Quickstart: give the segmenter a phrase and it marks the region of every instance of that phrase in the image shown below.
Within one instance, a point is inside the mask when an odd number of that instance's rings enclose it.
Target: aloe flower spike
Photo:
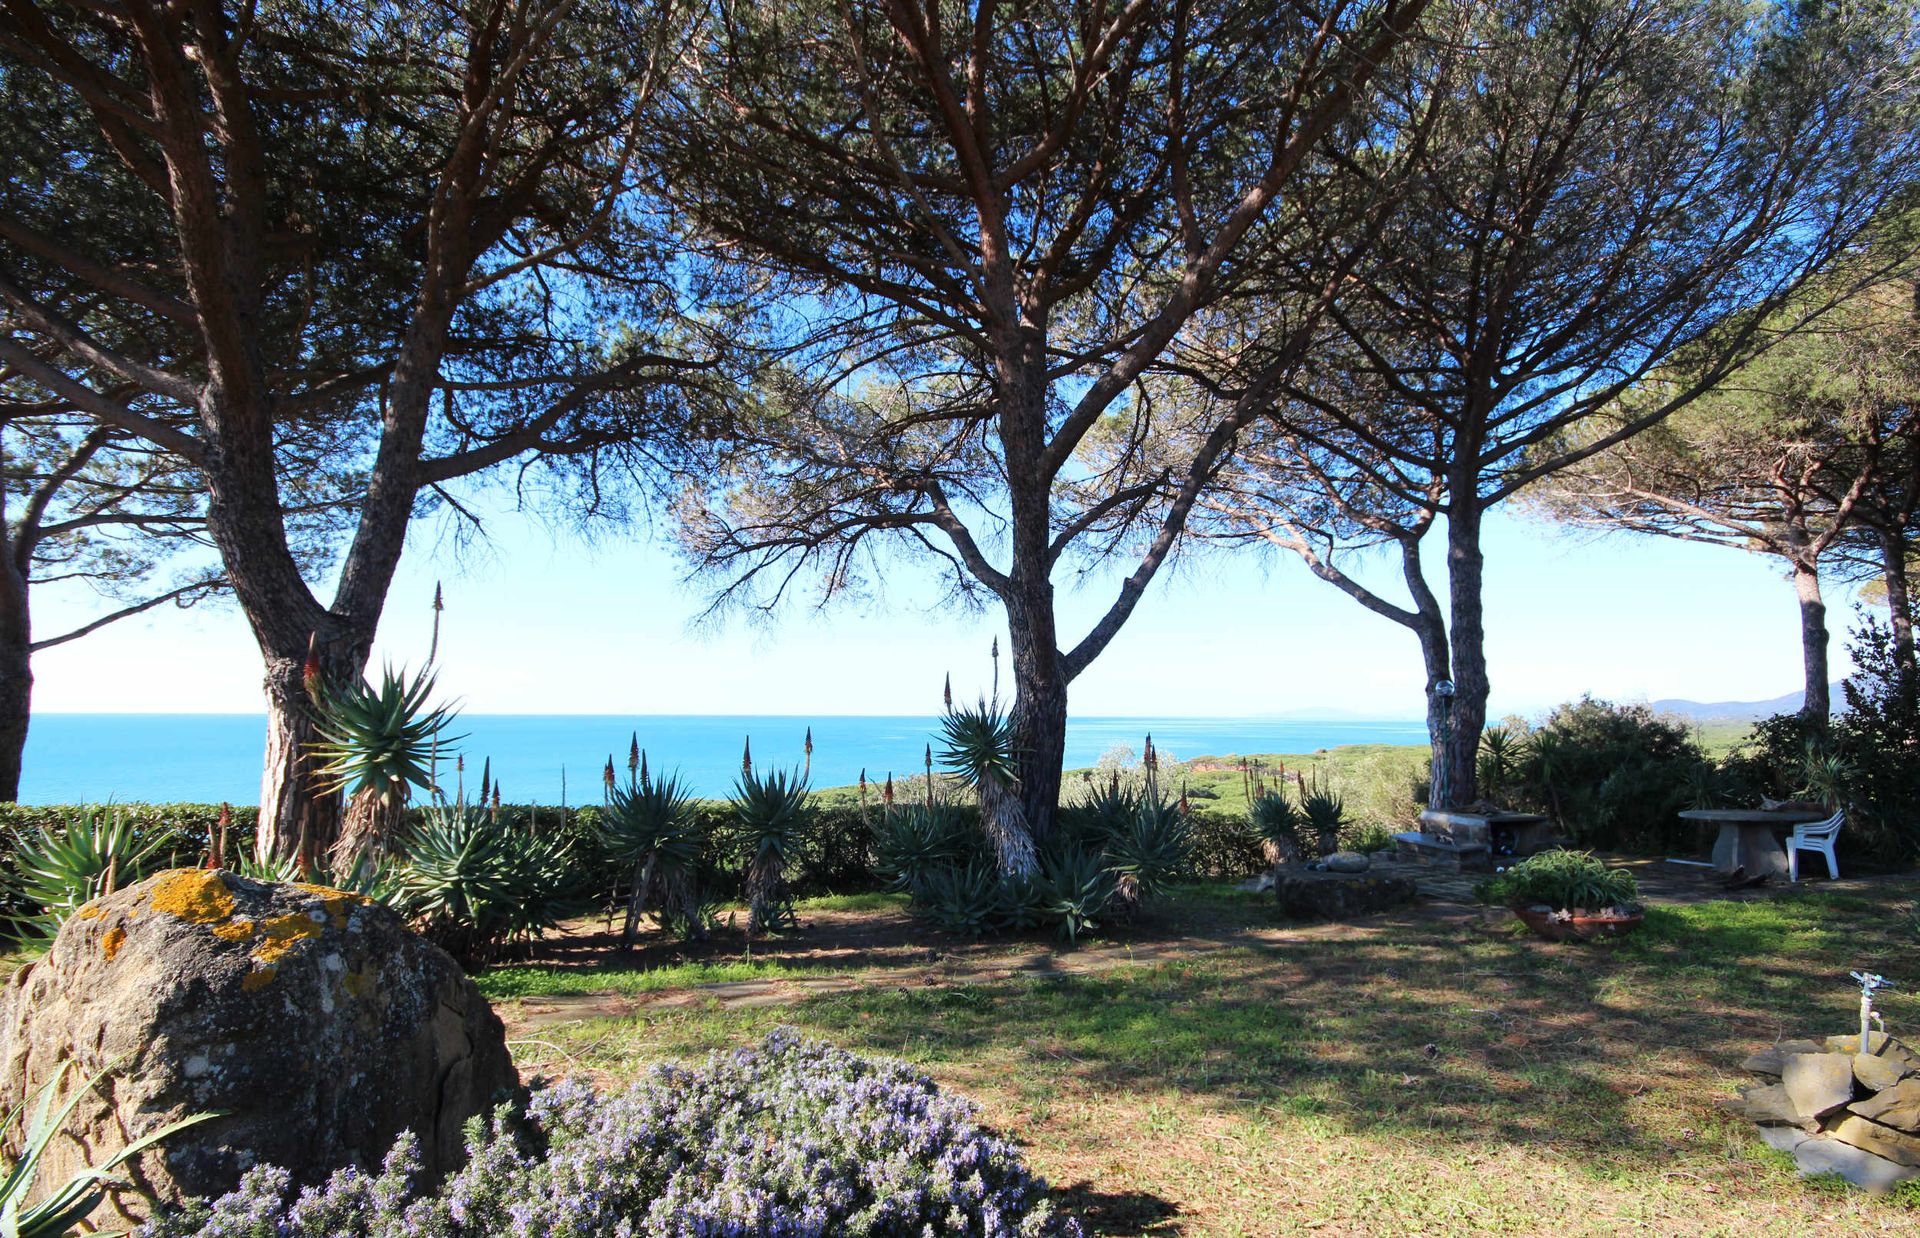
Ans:
[[[628,764],[630,778],[636,776],[641,759],[641,752],[637,740],[637,731],[632,734]]]
[[[752,765],[750,743],[750,735],[747,736],[743,745],[742,774],[743,778],[752,778]]]
[[[943,690],[943,697],[945,708],[950,713],[952,709],[952,704],[951,677],[949,672],[945,679]]]
[[[650,782],[647,755],[643,749],[640,753],[639,768],[639,775],[640,785],[643,792],[650,790]]]

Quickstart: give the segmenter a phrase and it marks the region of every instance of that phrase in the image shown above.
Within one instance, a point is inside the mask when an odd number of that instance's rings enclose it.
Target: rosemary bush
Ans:
[[[535,1093],[523,1116],[502,1108],[489,1124],[469,1124],[469,1162],[433,1193],[418,1190],[418,1142],[404,1134],[377,1175],[342,1169],[322,1186],[293,1193],[286,1171],[264,1166],[248,1172],[237,1191],[145,1225],[142,1238],[521,1238],[682,1238],[693,1235],[864,1235],[870,1238],[1065,1238],[1081,1234],[1077,1222],[1054,1212],[1044,1182],[1027,1171],[1015,1146],[977,1126],[971,1103],[943,1093],[900,1061],[865,1059],[781,1028],[756,1048],[716,1054],[694,1069],[660,1065],[621,1094],[602,1095],[580,1082],[564,1081]]]

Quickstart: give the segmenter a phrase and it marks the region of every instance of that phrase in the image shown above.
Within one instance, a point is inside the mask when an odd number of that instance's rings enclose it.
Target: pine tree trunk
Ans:
[[[1916,667],[1916,652],[1912,618],[1912,600],[1907,565],[1907,545],[1898,530],[1882,529],[1879,536],[1896,666],[1900,676],[1901,692],[1911,694],[1920,680],[1920,667]]]
[[[0,801],[13,802],[17,800],[23,765],[23,754],[30,723],[33,678],[29,643],[20,637],[13,624],[0,624]]]
[[[305,649],[297,653],[267,652],[266,690],[268,713],[258,829],[255,844],[256,858],[263,864],[293,859],[307,872],[334,850],[342,829],[342,802],[339,794],[322,792],[316,779],[312,748],[318,738],[314,708],[305,684]],[[358,678],[364,671],[366,643],[354,642],[358,652],[317,647],[322,673],[336,680]]]
[[[1451,742],[1452,695],[1436,691],[1438,685],[1451,679],[1451,662],[1444,619],[1434,616],[1422,616],[1422,622],[1414,629],[1420,642],[1427,679],[1426,718],[1430,748],[1429,786],[1427,808],[1445,811],[1454,801],[1450,780],[1448,758]]]
[[[1824,729],[1828,724],[1831,709],[1828,658],[1829,633],[1826,624],[1826,610],[1816,563],[1796,560],[1793,564],[1794,585],[1799,604],[1802,649],[1805,681],[1805,694],[1801,714],[1816,727]]]
[[[1483,598],[1484,558],[1481,546],[1481,513],[1471,500],[1470,488],[1464,501],[1457,487],[1448,522],[1448,564],[1450,595],[1450,654],[1456,691],[1444,740],[1452,805],[1472,804],[1478,800],[1477,767],[1479,740],[1485,726],[1490,688],[1486,659]]]
[[[1015,696],[1011,719],[1020,777],[1019,797],[1026,828],[1035,842],[1050,838],[1057,818],[1063,771],[1067,714],[1067,684],[1053,643],[1050,589],[1043,634],[1037,637],[1025,623],[1011,623]]]

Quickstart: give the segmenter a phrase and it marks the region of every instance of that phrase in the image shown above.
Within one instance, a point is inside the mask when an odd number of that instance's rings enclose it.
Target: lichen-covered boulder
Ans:
[[[52,1183],[167,1122],[210,1109],[227,1115],[183,1131],[140,1159],[133,1175],[138,1185],[161,1199],[225,1192],[257,1161],[284,1166],[301,1182],[315,1182],[347,1163],[376,1167],[403,1128],[418,1133],[425,1171],[435,1178],[460,1164],[463,1123],[519,1088],[501,1022],[451,957],[413,933],[396,913],[357,895],[316,886],[259,882],[221,871],[180,868],[83,905],[64,925],[46,957],[18,971],[0,994],[0,1101],[10,1106],[42,1085],[66,1059],[77,1061],[70,1079],[116,1068],[76,1110],[44,1161],[39,1180]],[[123,1193],[111,1205],[128,1218],[141,1213],[137,1197]]]

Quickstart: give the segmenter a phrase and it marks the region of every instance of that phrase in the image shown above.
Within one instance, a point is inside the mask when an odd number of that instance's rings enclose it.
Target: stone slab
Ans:
[[[1849,1113],[1827,1131],[1831,1137],[1904,1166],[1920,1168],[1920,1138]]]
[[[1795,1126],[1789,1125],[1762,1124],[1758,1129],[1762,1140],[1770,1147],[1783,1152],[1792,1153],[1802,1144],[1815,1137]]]
[[[1849,1106],[1850,1112],[1887,1126],[1909,1131],[1920,1131],[1920,1077],[1908,1077],[1878,1091],[1874,1095]]]
[[[1823,1043],[1810,1040],[1788,1040],[1776,1043],[1751,1055],[1741,1063],[1741,1070],[1776,1076],[1781,1075],[1786,1058],[1798,1054],[1823,1052]]]
[[[1792,1153],[1803,1175],[1836,1173],[1855,1185],[1876,1193],[1889,1193],[1903,1182],[1920,1176],[1920,1169],[1910,1168],[1838,1140],[1827,1138],[1814,1138],[1799,1144]]]
[[[1872,1054],[1856,1054],[1854,1058],[1854,1075],[1861,1085],[1872,1092],[1879,1093],[1892,1089],[1915,1074],[1914,1068],[1898,1058]],[[1920,1122],[1893,1121],[1893,1125],[1920,1126]],[[1914,1092],[1915,1101],[1920,1103],[1920,1082],[1916,1082]]]
[[[1813,1119],[1799,1111],[1781,1083],[1742,1087],[1740,1097],[1723,1102],[1726,1108],[1756,1122],[1765,1123],[1784,1123],[1811,1129],[1815,1127]]]
[[[1821,1116],[1847,1105],[1853,1098],[1853,1061],[1850,1055],[1839,1053],[1796,1054],[1785,1059],[1782,1075],[1782,1084],[1797,1113],[1812,1116]]]

